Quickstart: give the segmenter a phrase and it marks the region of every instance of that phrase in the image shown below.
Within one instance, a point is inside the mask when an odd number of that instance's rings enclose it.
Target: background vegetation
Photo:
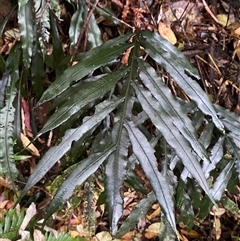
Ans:
[[[108,215],[106,227],[114,238],[120,238],[145,220],[154,203],[159,203],[161,210],[158,214],[157,233],[159,240],[168,240],[183,239],[184,235],[198,234],[202,223],[211,212],[213,219],[209,222],[215,233],[211,236],[219,240],[221,236],[221,225],[220,216],[226,211],[238,216],[239,212],[238,206],[232,195],[237,195],[240,176],[240,120],[238,115],[214,103],[214,99],[203,90],[199,83],[201,78],[197,70],[180,50],[156,32],[153,5],[138,1],[126,2],[121,16],[112,3],[91,2],[81,0],[61,2],[56,1],[20,0],[12,3],[12,18],[6,18],[1,26],[2,46],[0,61],[1,78],[0,85],[0,172],[4,184],[8,191],[3,191],[3,200],[12,200],[20,205],[22,210],[11,209],[3,216],[0,232],[4,237],[11,240],[24,239],[23,231],[26,230],[29,239],[37,240],[35,236],[38,229],[45,240],[55,240],[47,231],[42,229],[45,225],[55,227],[58,214],[62,220],[73,215],[80,205],[84,221],[82,225],[85,230],[75,235],[89,240],[94,238],[98,222],[95,215],[100,207],[102,215]],[[126,200],[134,193],[136,202],[129,210],[129,214],[125,215]],[[32,216],[25,214],[23,207],[27,207],[32,203],[37,203],[38,207]],[[240,229],[236,228],[229,236],[236,236]],[[26,216],[28,220],[24,228],[20,226]],[[67,240],[67,235],[63,239],[60,235],[56,240]],[[58,212],[64,206],[65,213]],[[43,226],[37,222],[43,218]],[[142,224],[144,230],[149,226]],[[69,235],[69,240],[75,239]],[[61,6],[66,12],[60,10]]]

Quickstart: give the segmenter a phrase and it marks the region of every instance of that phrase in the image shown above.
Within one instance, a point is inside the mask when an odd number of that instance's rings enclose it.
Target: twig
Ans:
[[[130,28],[130,30],[131,28],[134,33],[135,29],[135,28],[129,24],[122,20],[112,15],[103,8],[102,7],[98,5],[97,8],[104,12],[105,14],[118,21],[124,25]],[[90,5],[93,6],[93,5],[90,1]]]
[[[173,15],[176,19],[179,25],[182,30],[185,37],[190,47],[192,45],[189,39],[183,26],[180,20],[181,20],[181,19],[185,13],[189,5],[189,2],[188,2],[181,16],[179,17],[181,18],[178,18],[175,12],[170,5],[170,8]]]
[[[209,15],[213,18],[213,20],[219,24],[221,24],[219,20],[217,19],[208,6],[205,0],[202,0],[204,6]]]
[[[75,48],[70,61],[69,66],[71,66],[72,65],[78,51],[83,35],[85,32],[90,20],[93,13],[93,12],[97,6],[97,5],[99,1],[100,0],[96,0],[90,11],[89,10],[88,15],[84,23],[78,38],[77,45],[76,43]]]

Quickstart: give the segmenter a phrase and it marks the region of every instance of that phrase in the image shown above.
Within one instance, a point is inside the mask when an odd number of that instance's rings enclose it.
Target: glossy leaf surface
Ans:
[[[199,76],[197,72],[182,53],[177,51],[175,47],[166,40],[161,37],[158,34],[145,31],[143,31],[140,38],[140,42],[143,46],[148,54],[157,62],[163,67],[165,68],[168,73],[172,76],[177,83],[186,93],[191,99],[195,101],[198,106],[205,114],[210,115],[213,119],[214,124],[222,131],[224,131],[224,127],[222,123],[218,118],[211,102],[206,94],[201,88],[189,75],[199,79]]]
[[[130,35],[124,35],[109,41],[100,46],[90,50],[82,56],[82,60],[78,63],[76,65],[72,66],[65,70],[63,74],[58,77],[53,83],[43,94],[38,104],[39,105],[56,97],[69,87],[74,82],[76,82],[101,66],[105,65],[119,56],[123,52],[133,44],[125,42],[130,38]]]

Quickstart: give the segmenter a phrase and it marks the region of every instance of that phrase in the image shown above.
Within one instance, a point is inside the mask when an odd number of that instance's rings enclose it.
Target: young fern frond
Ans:
[[[19,229],[24,219],[25,216],[25,212],[22,208],[21,212],[15,208],[7,211],[4,219],[0,220],[0,237],[3,238],[7,239],[14,240],[19,236],[18,231],[19,233]]]
[[[21,235],[26,230],[21,230],[23,224],[27,214],[27,212],[22,208],[20,212],[19,207],[15,207],[17,208],[12,208],[7,211],[4,218],[0,219],[0,238],[2,238],[5,240],[15,241],[16,240],[23,241],[21,240],[26,240],[23,235]],[[66,233],[60,233],[56,236],[51,232],[46,232],[44,236],[40,230],[38,230],[37,229],[33,231],[33,237],[35,237],[36,233],[41,233],[38,235],[42,235],[42,239],[40,240],[49,241],[76,241],[80,239],[76,238],[73,238],[70,234]],[[28,230],[26,233],[28,233],[29,239],[27,240],[31,241],[35,241],[36,239],[33,240],[29,237],[31,236]],[[20,236],[23,236],[20,240]]]

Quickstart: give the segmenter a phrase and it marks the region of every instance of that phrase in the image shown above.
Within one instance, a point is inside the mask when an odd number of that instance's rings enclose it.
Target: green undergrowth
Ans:
[[[36,214],[36,209],[35,204],[31,204],[29,208],[25,211],[22,207],[20,210],[19,204],[16,208],[12,208],[6,211],[2,212],[0,220],[0,237],[6,241],[34,241],[38,240],[47,241],[83,241],[86,239],[75,238],[71,237],[68,233],[59,233],[55,230],[47,231],[48,227],[44,227],[44,229],[40,229],[41,225],[36,223],[36,218],[34,221],[34,217]]]
[[[176,238],[177,224],[181,222],[190,230],[194,224],[196,209],[198,214],[197,220],[203,220],[209,213],[213,205],[222,200],[225,190],[230,186],[235,187],[240,178],[240,138],[240,120],[238,116],[221,107],[214,105],[196,81],[200,78],[198,72],[180,51],[156,33],[143,30],[138,30],[120,35],[103,43],[101,33],[93,14],[90,20],[87,38],[89,51],[76,54],[76,64],[68,67],[71,55],[64,55],[57,27],[57,6],[48,7],[38,6],[44,13],[40,18],[32,9],[40,9],[32,6],[32,2],[36,5],[40,2],[35,1],[18,1],[18,20],[20,32],[20,42],[12,50],[6,59],[1,57],[3,73],[1,81],[0,117],[0,173],[13,183],[21,177],[15,165],[13,154],[13,140],[19,136],[19,105],[13,105],[14,100],[20,105],[19,96],[28,97],[21,84],[29,80],[38,101],[37,106],[52,100],[52,111],[47,122],[37,134],[35,139],[55,129],[60,135],[58,142],[42,155],[24,187],[18,200],[19,203],[30,189],[38,183],[60,159],[66,164],[62,171],[69,167],[60,183],[46,211],[45,222],[72,196],[76,187],[81,185],[100,169],[104,178],[104,202],[107,206],[111,233],[116,237],[121,237],[130,229],[134,228],[140,217],[144,217],[152,203],[156,201],[160,204],[162,211],[162,220],[167,220],[160,235],[163,238]],[[123,213],[123,198],[119,192],[126,182],[131,184],[133,188],[145,195],[125,221],[118,225]],[[86,3],[79,0],[69,27],[70,45],[74,50],[83,24],[86,19],[85,13]],[[148,194],[133,171],[138,163],[151,184],[152,191]],[[168,73],[175,82],[178,90],[183,91],[190,101],[179,98],[184,95],[175,96],[166,83],[166,77],[161,73]],[[55,77],[49,87],[45,88],[44,79],[46,69],[53,71]],[[52,55],[47,55],[46,44],[53,49]],[[121,63],[122,56],[127,57],[127,64]],[[180,212],[177,219],[175,213],[176,207]],[[43,32],[38,31],[40,25],[45,28]],[[113,22],[118,27],[119,23]],[[51,1],[53,5],[57,1]]]

